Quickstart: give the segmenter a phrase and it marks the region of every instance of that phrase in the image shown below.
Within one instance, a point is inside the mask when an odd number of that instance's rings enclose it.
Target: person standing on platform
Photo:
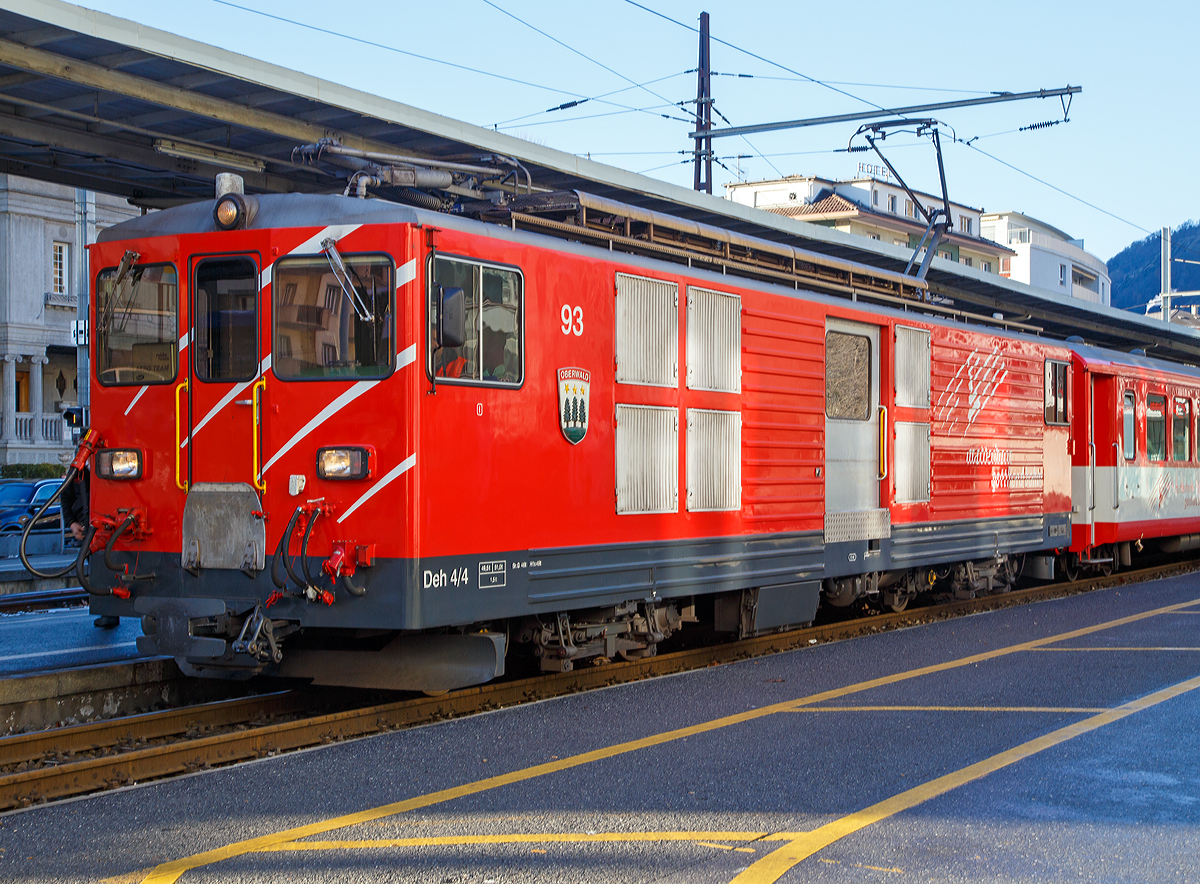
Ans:
[[[90,471],[86,465],[64,488],[61,497],[61,503],[64,519],[70,532],[77,542],[83,543],[89,521]],[[119,623],[119,616],[103,615],[95,619],[94,626],[98,628],[115,628]]]

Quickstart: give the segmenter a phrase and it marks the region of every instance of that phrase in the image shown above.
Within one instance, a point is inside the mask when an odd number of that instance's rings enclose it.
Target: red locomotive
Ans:
[[[89,253],[94,276],[90,431],[80,461],[93,451],[89,585],[93,612],[143,617],[142,651],[175,656],[188,673],[232,676],[263,671],[329,683],[443,691],[500,675],[507,654],[530,651],[547,671],[649,653],[684,622],[710,618],[717,628],[748,634],[811,621],[820,601],[842,606],[868,595],[897,610],[936,584],[964,596],[1011,587],[1027,554],[1043,568],[1058,553],[1070,568],[1113,564],[1158,527],[1180,536],[1197,530],[1182,483],[1168,482],[1173,509],[1145,510],[1151,489],[1173,473],[1146,462],[1179,452],[1174,409],[1186,408],[1183,448],[1194,458],[1196,380],[1160,365],[940,316],[937,305],[912,299],[912,278],[817,256],[574,193],[480,208],[478,220],[375,199],[312,195],[245,196],[238,193],[151,214],[106,230]],[[1095,420],[1072,391],[1093,390],[1096,414],[1132,405],[1140,445],[1121,453],[1119,420]],[[1107,520],[1106,494],[1120,500],[1120,521]]]

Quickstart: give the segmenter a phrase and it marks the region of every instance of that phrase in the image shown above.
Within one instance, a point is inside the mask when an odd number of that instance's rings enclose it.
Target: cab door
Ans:
[[[874,540],[890,536],[889,510],[880,506],[880,483],[886,476],[886,455],[881,432],[887,420],[880,399],[880,334],[877,326],[827,318],[825,346],[826,375],[825,514],[825,543]]]
[[[256,255],[227,255],[194,259],[191,266],[192,292],[188,430],[186,440],[191,484],[206,482],[243,483],[259,489],[256,461],[260,436],[258,406],[262,384],[259,351],[259,269]]]

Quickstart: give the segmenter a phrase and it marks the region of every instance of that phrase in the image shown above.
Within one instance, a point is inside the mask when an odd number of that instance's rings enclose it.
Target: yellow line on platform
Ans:
[[[1200,687],[1200,677],[1196,677],[1052,732],[950,774],[945,775],[805,834],[757,861],[734,878],[732,884],[771,884],[799,862],[835,842],[864,828],[1017,762]]]
[[[1061,653],[1074,652],[1092,652],[1115,651],[1136,652],[1159,651],[1200,651],[1200,647],[1104,647],[1082,647],[1052,648],[1048,647],[1033,649],[1039,652],[1057,652]]]
[[[877,711],[898,712],[921,711],[946,712],[991,712],[1014,713],[1048,713],[1093,714],[1109,711],[1106,707],[1003,707],[981,706],[881,706],[825,706],[817,707],[807,706],[786,711],[793,713],[842,712],[872,712]]]
[[[885,676],[685,727],[614,745],[380,806],[237,842],[161,864],[143,879],[143,884],[172,884],[187,871],[251,853],[270,849],[280,844],[428,807],[612,758],[756,720],[801,706],[821,703],[875,688],[965,667],[1171,613],[1200,604],[1199,599],[1155,609],[1055,635]]]
[[[783,835],[764,832],[678,831],[655,832],[555,833],[521,833],[486,835],[438,836],[398,839],[347,840],[333,841],[295,841],[274,845],[263,852],[364,849],[480,845],[565,843],[570,844],[636,842],[688,842],[735,841],[742,842],[766,839],[777,841],[796,837],[800,832]]]

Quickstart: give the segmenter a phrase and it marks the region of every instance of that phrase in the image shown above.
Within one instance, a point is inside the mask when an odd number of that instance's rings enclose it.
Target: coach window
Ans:
[[[1049,425],[1064,425],[1068,423],[1067,400],[1068,364],[1063,362],[1047,360],[1045,364],[1045,423]]]
[[[1166,435],[1165,431],[1166,413],[1166,401],[1164,396],[1150,394],[1147,398],[1146,436],[1146,449],[1148,459],[1153,462],[1159,462],[1165,460],[1166,448]]]
[[[104,385],[147,385],[171,382],[176,375],[178,347],[178,289],[176,269],[170,264],[134,265],[121,272],[115,267],[105,269],[98,274],[96,285],[96,352],[98,381]]]
[[[214,382],[245,381],[255,378],[258,370],[257,343],[258,269],[252,258],[213,258],[200,261],[195,273],[194,300],[195,305],[193,355],[196,376],[201,380]]]
[[[394,265],[387,256],[342,254],[347,273],[341,281],[325,255],[277,260],[272,281],[275,326],[272,365],[275,374],[286,379],[384,378],[392,371],[396,348],[394,341]]]
[[[1190,442],[1189,438],[1190,422],[1190,403],[1185,398],[1175,398],[1172,425],[1172,460],[1179,462],[1185,462],[1190,460]]]
[[[870,339],[864,336],[831,331],[826,334],[826,413],[829,418],[866,421],[870,418],[871,393],[870,388],[871,366]]]
[[[523,280],[520,271],[462,259],[437,256],[435,263],[428,310],[428,339],[433,342],[440,290],[460,288],[464,291],[466,339],[462,346],[430,350],[430,373],[440,381],[514,387],[520,386],[523,379]]]
[[[1123,405],[1123,453],[1126,460],[1133,461],[1136,456],[1135,406],[1135,393],[1127,390],[1124,394]]]

